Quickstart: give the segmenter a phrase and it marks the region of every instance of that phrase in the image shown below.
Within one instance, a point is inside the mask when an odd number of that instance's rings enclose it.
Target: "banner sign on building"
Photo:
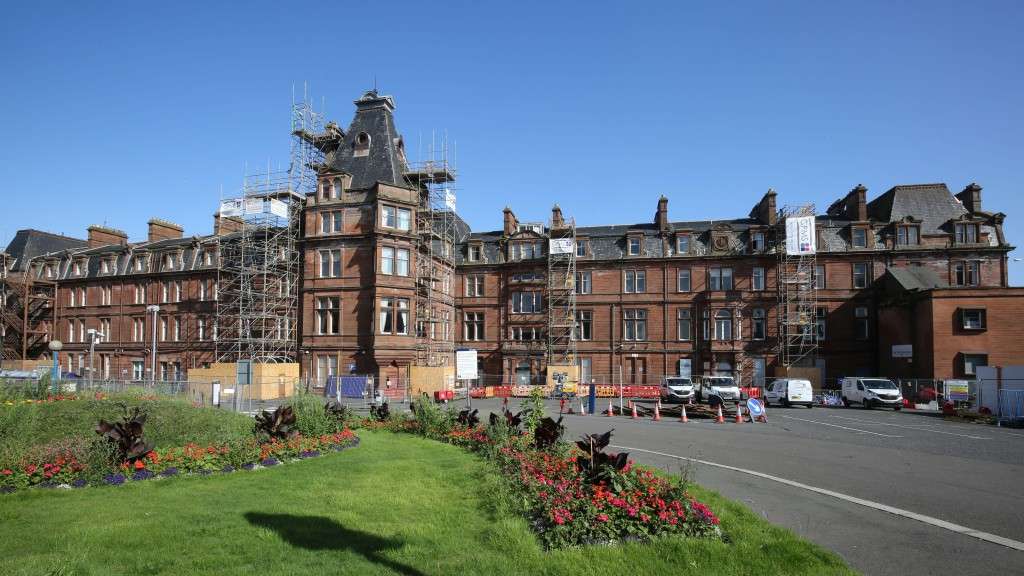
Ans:
[[[280,200],[275,199],[253,198],[243,198],[239,199],[230,199],[221,201],[218,213],[221,217],[238,217],[246,215],[256,215],[265,213],[269,213],[282,218],[288,218],[288,205]]]
[[[280,200],[274,199],[270,199],[268,202],[268,209],[270,213],[279,217],[284,218],[288,218],[288,205]]]
[[[570,238],[561,238],[559,239],[550,239],[549,244],[549,254],[572,254],[575,252],[576,248],[574,240]]]
[[[790,217],[786,219],[786,251],[787,255],[794,255],[798,256],[816,254],[815,216],[806,216],[804,217]]]
[[[477,350],[473,349],[461,349],[456,351],[456,378],[459,380],[473,380],[478,378],[477,367]]]
[[[908,344],[906,345],[892,345],[892,358],[913,358],[913,345]]]
[[[223,217],[232,217],[241,216],[243,213],[242,199],[230,199],[220,201],[219,215]]]

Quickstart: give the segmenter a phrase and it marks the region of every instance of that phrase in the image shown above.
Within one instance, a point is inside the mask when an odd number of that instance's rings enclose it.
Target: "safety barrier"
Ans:
[[[741,396],[745,396],[747,398],[755,398],[760,399],[762,396],[762,388],[758,387],[740,387]]]

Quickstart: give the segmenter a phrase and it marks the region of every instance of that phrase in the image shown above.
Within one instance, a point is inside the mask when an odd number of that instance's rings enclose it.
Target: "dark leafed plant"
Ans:
[[[586,481],[592,484],[604,481],[610,481],[617,472],[621,471],[626,467],[628,460],[628,453],[622,452],[617,454],[604,452],[605,448],[609,445],[612,434],[612,429],[602,435],[592,434],[583,435],[576,445],[584,454],[576,460],[577,467],[583,474]]]
[[[469,428],[474,428],[478,426],[480,422],[478,415],[478,409],[471,410],[467,408],[459,413],[457,419],[458,423]]]
[[[521,412],[513,414],[505,408],[501,416],[492,412],[489,417],[489,423],[493,425],[497,424],[503,420],[506,426],[514,433],[519,433],[519,428],[522,422]]]
[[[385,402],[378,406],[371,404],[370,411],[370,415],[371,419],[382,422],[388,420],[390,417],[390,411],[388,403]]]
[[[118,460],[132,462],[143,457],[152,450],[154,444],[143,438],[144,426],[147,416],[140,407],[129,408],[123,404],[119,404],[123,412],[121,421],[112,423],[102,419],[98,422],[95,432],[110,442],[116,447]]]
[[[561,438],[564,432],[564,427],[562,424],[563,417],[561,415],[556,422],[550,417],[544,417],[538,425],[534,433],[534,443],[535,447],[541,450],[548,450],[556,445]]]
[[[345,405],[335,400],[331,400],[324,405],[324,412],[327,417],[335,422],[339,426],[344,426],[352,417],[352,411]]]
[[[296,416],[291,406],[284,405],[276,408],[272,413],[265,410],[255,416],[255,420],[254,433],[265,438],[283,440],[290,438],[299,433],[296,427]]]

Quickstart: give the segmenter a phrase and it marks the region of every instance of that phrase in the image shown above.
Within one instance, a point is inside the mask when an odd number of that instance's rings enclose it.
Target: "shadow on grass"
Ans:
[[[392,561],[382,555],[383,551],[399,549],[403,544],[401,540],[381,537],[361,531],[347,528],[332,519],[319,516],[306,516],[286,514],[270,514],[255,512],[249,512],[244,515],[250,524],[274,530],[280,537],[293,546],[310,550],[350,550],[361,555],[369,561],[382,565],[397,573],[409,576],[424,576],[422,572],[412,567]]]

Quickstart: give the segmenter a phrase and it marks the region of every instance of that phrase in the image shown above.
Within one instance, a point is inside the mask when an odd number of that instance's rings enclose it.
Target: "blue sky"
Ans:
[[[457,144],[460,179],[459,211],[476,231],[500,228],[502,207],[511,205],[521,220],[546,220],[555,201],[581,225],[650,221],[660,194],[669,196],[673,220],[743,217],[769,186],[779,191],[781,203],[817,202],[820,210],[858,183],[867,185],[870,199],[898,183],[946,182],[955,193],[973,180],[984,186],[984,208],[1005,213],[1010,242],[1024,244],[1024,4],[1014,2],[756,3],[563,2],[451,3],[439,2],[246,3],[246,7],[208,3],[21,3],[6,5],[0,27],[0,158],[0,185],[4,202],[0,240],[4,245],[18,228],[33,227],[82,236],[88,224],[107,223],[141,240],[150,216],[179,222],[189,235],[209,233],[220,192],[236,193],[246,166],[286,163],[292,86],[303,87],[344,127],[351,119],[353,100],[374,83],[397,99],[397,123],[414,157],[421,136],[444,130]],[[1023,262],[1011,264],[1011,283],[1024,284]]]

